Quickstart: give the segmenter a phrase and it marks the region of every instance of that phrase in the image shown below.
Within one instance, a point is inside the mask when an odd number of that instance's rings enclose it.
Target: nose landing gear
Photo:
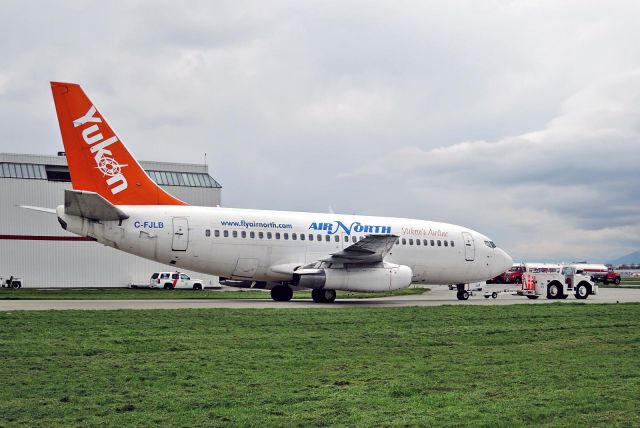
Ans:
[[[456,286],[458,291],[457,292],[457,299],[460,300],[468,300],[470,295],[469,291],[465,290],[465,284],[457,284]]]

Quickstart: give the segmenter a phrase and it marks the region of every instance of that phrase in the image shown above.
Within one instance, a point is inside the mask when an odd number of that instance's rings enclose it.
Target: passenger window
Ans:
[[[317,241],[322,241],[322,236],[321,234],[317,234]]]
[[[454,241],[450,241],[451,247],[452,247],[456,246],[454,245]]]
[[[292,237],[291,235],[292,240],[297,240],[297,235],[296,233],[292,233]]]
[[[241,234],[241,236],[242,238],[246,238],[247,234],[246,236],[246,231],[242,231]]]
[[[300,240],[305,240],[306,238],[305,234],[300,234]]]
[[[229,232],[226,230],[224,230],[223,235],[224,237],[228,237],[229,236]]]
[[[431,246],[435,246],[435,241],[434,240],[430,240],[430,244]]]
[[[272,232],[267,232],[267,239],[272,239]]]
[[[349,242],[349,237],[346,235],[344,235],[344,240],[345,242]]]
[[[410,238],[409,241],[409,245],[413,245],[413,238]]]
[[[205,235],[206,237],[210,237],[211,236],[211,232],[210,229],[206,229],[205,231]]]
[[[441,240],[437,240],[437,244],[440,248],[441,244]]]
[[[406,245],[406,239],[404,238],[402,238],[402,245]]]
[[[289,238],[289,237],[288,233],[284,233],[283,236],[284,240],[288,240]]]
[[[448,247],[448,241],[445,240],[444,242],[444,246],[447,247]]]
[[[309,237],[309,241],[313,241],[313,236],[314,235],[310,234],[307,236]]]
[[[420,239],[416,239],[416,245],[419,246],[420,244]]]
[[[237,231],[233,231],[232,234],[234,238],[237,238],[238,234]]]
[[[255,238],[255,232],[251,231],[253,232],[250,232],[250,238],[253,239]]]
[[[428,246],[428,240],[424,239],[423,240],[423,246]]]
[[[220,231],[219,230],[215,230],[214,232],[214,236],[217,237],[221,236],[220,235]]]
[[[258,234],[258,238],[261,239],[265,238],[264,237],[264,233],[263,232],[259,232]]]
[[[279,232],[276,232],[275,235],[275,239],[278,240],[279,240],[281,236]]]
[[[400,241],[399,237],[396,241],[397,246],[399,243],[400,245]]]
[[[325,241],[328,242],[330,241],[330,237],[329,235],[325,235]]]
[[[365,239],[365,237],[364,236],[360,236],[359,239],[361,241]]]
[[[337,242],[339,242],[339,236],[337,235],[335,235],[334,241]]]
[[[357,238],[356,236],[352,236],[352,243],[353,243],[357,242]]]

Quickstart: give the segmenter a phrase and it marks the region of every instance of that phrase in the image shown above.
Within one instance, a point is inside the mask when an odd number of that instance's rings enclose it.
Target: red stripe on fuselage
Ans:
[[[85,237],[61,236],[34,235],[33,235],[0,235],[0,240],[17,240],[40,241],[93,241],[89,238]]]

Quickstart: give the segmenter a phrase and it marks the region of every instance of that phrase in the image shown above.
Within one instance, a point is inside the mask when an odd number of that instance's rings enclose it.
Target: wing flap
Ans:
[[[65,190],[65,200],[64,209],[66,214],[82,217],[98,221],[107,221],[122,220],[130,217],[119,208],[112,204],[100,195],[94,192],[71,190]]]

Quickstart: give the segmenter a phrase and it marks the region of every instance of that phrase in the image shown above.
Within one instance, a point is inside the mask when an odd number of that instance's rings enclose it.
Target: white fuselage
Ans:
[[[228,278],[257,281],[290,281],[295,268],[326,258],[370,234],[394,234],[400,237],[387,256],[385,262],[411,267],[413,282],[427,284],[459,284],[487,280],[507,270],[512,266],[512,259],[485,236],[470,229],[450,224],[412,219],[222,208],[183,206],[118,206],[130,217],[121,221],[93,221],[64,213],[64,206],[57,209],[58,217],[65,223],[68,231],[95,239],[101,243],[135,255],[177,267]]]

